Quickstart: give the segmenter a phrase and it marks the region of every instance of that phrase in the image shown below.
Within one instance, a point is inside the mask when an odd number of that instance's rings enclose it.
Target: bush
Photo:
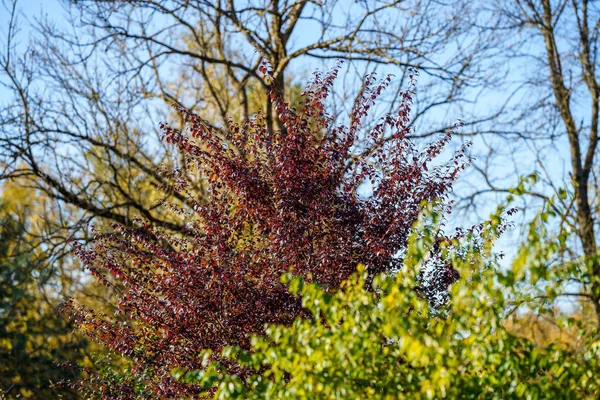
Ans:
[[[253,370],[253,374],[242,377],[229,373],[218,363],[207,363],[201,371],[177,371],[175,375],[182,381],[203,386],[218,399],[435,399],[442,398],[481,399],[597,398],[600,393],[600,342],[589,341],[578,350],[555,343],[542,347],[505,329],[505,311],[514,300],[514,292],[524,280],[520,264],[501,271],[490,250],[499,222],[488,222],[474,235],[443,243],[443,252],[451,257],[454,265],[465,279],[453,286],[451,300],[443,314],[433,312],[428,302],[418,296],[414,289],[420,283],[415,270],[427,267],[427,259],[423,257],[435,242],[422,225],[414,231],[405,260],[405,267],[393,276],[383,274],[374,279],[373,291],[367,286],[368,271],[363,267],[342,284],[342,290],[332,294],[316,283],[308,283],[300,278],[287,279],[291,291],[302,296],[303,305],[311,311],[312,319],[297,319],[291,326],[271,325],[264,335],[253,338],[251,349],[227,348],[222,355]],[[530,255],[540,261],[544,260],[553,244],[538,243],[538,250]]]
[[[170,206],[188,225],[183,232],[164,232],[138,220],[134,227],[113,226],[114,232],[98,234],[91,248],[76,246],[76,252],[88,269],[104,283],[120,290],[117,312],[113,315],[102,315],[70,301],[65,308],[82,332],[130,360],[128,373],[88,371],[90,378],[80,383],[81,388],[91,387],[90,395],[113,397],[173,398],[194,396],[205,390],[199,385],[173,380],[172,369],[196,370],[204,366],[203,350],[212,350],[212,357],[231,373],[244,377],[252,371],[234,360],[223,359],[219,354],[227,345],[249,350],[251,335],[264,333],[265,324],[289,325],[300,317],[298,324],[309,324],[312,314],[303,307],[301,298],[279,281],[287,271],[320,288],[325,293],[333,293],[356,272],[356,265],[364,265],[367,283],[380,274],[400,270],[411,229],[424,205],[434,202],[439,212],[448,212],[447,196],[457,175],[467,164],[464,147],[447,163],[433,162],[451,138],[451,130],[420,151],[411,140],[410,116],[415,81],[402,95],[397,113],[385,116],[371,128],[362,127],[380,94],[390,82],[390,76],[377,83],[374,74],[366,77],[364,87],[351,112],[348,125],[336,125],[326,110],[326,102],[340,66],[328,73],[315,73],[296,109],[289,106],[277,93],[269,92],[283,127],[282,131],[268,131],[263,115],[217,129],[181,106],[175,106],[186,122],[182,132],[164,124],[164,140],[176,146],[185,160],[181,168],[163,172],[172,182],[171,190],[191,204],[193,209]],[[440,258],[437,243],[429,251],[432,261],[428,270],[420,273],[414,294],[426,299],[433,307],[441,308],[448,299],[448,288],[459,276],[451,264]],[[270,66],[265,63],[259,69],[270,79]],[[363,188],[372,189],[371,195],[361,195]],[[436,241],[444,241],[444,236],[438,231]]]

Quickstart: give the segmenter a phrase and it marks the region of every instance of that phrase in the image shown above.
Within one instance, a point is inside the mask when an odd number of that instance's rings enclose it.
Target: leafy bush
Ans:
[[[292,292],[300,294],[304,306],[311,311],[312,318],[296,320],[291,326],[270,325],[264,337],[255,336],[250,351],[228,347],[222,355],[253,370],[254,374],[242,377],[229,373],[218,363],[207,363],[201,371],[177,371],[175,375],[182,381],[202,385],[218,399],[320,399],[368,398],[373,399],[430,399],[439,398],[484,399],[597,398],[600,393],[600,343],[592,338],[578,350],[555,343],[542,347],[505,329],[505,310],[516,301],[515,290],[524,282],[527,268],[517,262],[510,268],[501,270],[490,251],[500,220],[498,215],[467,238],[442,243],[443,253],[450,255],[454,266],[464,279],[453,286],[451,300],[444,314],[432,314],[430,305],[413,290],[419,283],[417,271],[428,266],[426,255],[435,241],[423,224],[415,229],[409,244],[404,267],[393,276],[382,274],[375,278],[372,291],[367,283],[368,272],[363,267],[342,284],[342,290],[332,293],[315,283],[308,283],[298,277],[286,279]],[[556,242],[536,242],[537,251],[530,252],[530,257],[541,263],[547,260]]]
[[[201,385],[175,381],[170,373],[176,368],[199,370],[205,362],[201,351],[208,349],[229,372],[244,377],[252,371],[236,361],[224,359],[218,354],[228,345],[249,349],[251,335],[263,333],[265,324],[289,325],[298,318],[312,318],[299,297],[279,281],[288,271],[332,294],[354,273],[358,264],[364,265],[368,281],[381,273],[399,271],[412,226],[425,204],[436,202],[439,212],[448,212],[447,196],[457,175],[467,164],[464,147],[447,163],[433,162],[451,138],[451,130],[420,151],[411,140],[410,116],[415,81],[402,95],[397,113],[385,116],[369,130],[363,126],[376,100],[390,82],[390,76],[377,83],[374,75],[367,75],[362,93],[350,113],[348,126],[334,124],[334,119],[326,111],[326,102],[340,66],[329,73],[316,73],[303,94],[297,109],[289,106],[276,92],[269,93],[284,129],[269,132],[262,114],[217,130],[181,106],[175,106],[186,122],[183,132],[164,125],[164,141],[174,144],[184,157],[182,168],[163,172],[172,182],[171,190],[195,204],[193,210],[169,206],[188,223],[184,232],[163,232],[139,220],[133,228],[114,225],[114,232],[98,234],[91,248],[76,246],[77,255],[97,278],[121,291],[116,315],[103,315],[69,301],[66,309],[82,332],[130,360],[131,368],[127,373],[87,371],[91,376],[79,385],[102,397],[168,398],[194,396],[203,391]],[[458,278],[457,271],[438,254],[438,244],[429,249],[432,259],[428,271],[421,271],[413,295],[425,298],[433,307],[442,308],[448,298],[448,286]],[[262,64],[260,71],[270,77],[270,65]],[[360,195],[364,187],[373,189],[370,195]],[[444,241],[443,233],[436,233],[437,242]]]

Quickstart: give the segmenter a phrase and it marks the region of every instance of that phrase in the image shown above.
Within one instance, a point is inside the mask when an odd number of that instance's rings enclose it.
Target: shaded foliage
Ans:
[[[77,371],[61,367],[57,364],[61,362],[82,360],[86,342],[79,336],[71,336],[72,326],[57,313],[58,300],[48,293],[47,283],[52,279],[52,270],[41,268],[38,262],[29,250],[29,245],[26,241],[26,220],[21,220],[17,214],[6,214],[0,209],[0,398],[55,398],[74,399],[79,397],[75,391],[58,389],[54,384],[65,379],[73,379],[77,377]]]

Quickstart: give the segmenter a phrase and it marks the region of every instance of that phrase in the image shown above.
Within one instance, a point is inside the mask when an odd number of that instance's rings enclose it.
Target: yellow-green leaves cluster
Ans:
[[[518,258],[513,268],[501,268],[494,263],[490,249],[498,219],[493,219],[482,229],[479,244],[475,246],[471,237],[444,244],[454,267],[461,273],[461,280],[452,288],[452,299],[445,310],[432,310],[414,289],[417,284],[417,272],[427,261],[427,248],[432,242],[431,234],[423,233],[423,217],[408,246],[404,268],[395,274],[370,277],[362,265],[340,291],[331,293],[320,287],[289,276],[285,277],[292,292],[301,296],[305,307],[312,313],[312,319],[297,319],[292,326],[270,326],[265,337],[254,337],[251,352],[228,348],[223,356],[237,359],[252,372],[241,376],[227,374],[221,365],[209,364],[206,370],[180,375],[180,379],[205,385],[216,398],[265,399],[428,399],[441,398],[490,399],[597,398],[600,393],[599,341],[576,349],[552,343],[542,347],[506,328],[506,311],[514,304],[516,288],[532,273],[524,271],[537,265],[529,256]],[[545,244],[540,244],[530,256],[546,257],[552,254]]]

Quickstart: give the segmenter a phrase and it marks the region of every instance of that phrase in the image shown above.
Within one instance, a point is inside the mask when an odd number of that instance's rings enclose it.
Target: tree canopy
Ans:
[[[10,205],[0,203],[0,398],[38,398],[42,397],[74,399],[79,397],[75,391],[60,389],[57,385],[60,381],[75,379],[78,375],[77,369],[61,366],[61,364],[80,362],[84,359],[87,342],[81,336],[72,334],[72,325],[59,314],[58,300],[52,291],[44,290],[44,286],[49,282],[57,283],[52,271],[42,268],[43,264],[30,249],[27,232],[33,219],[29,215],[33,210],[28,207],[21,207],[21,212]]]
[[[448,163],[433,164],[452,136],[449,131],[420,151],[409,138],[411,105],[414,94],[414,82],[403,94],[397,112],[385,116],[375,127],[360,135],[361,122],[390,82],[389,76],[378,82],[373,74],[367,77],[360,97],[351,113],[349,126],[335,125],[325,106],[338,69],[325,73],[315,73],[296,108],[291,108],[274,89],[269,93],[284,129],[271,131],[261,115],[239,123],[229,121],[230,138],[223,140],[223,133],[178,105],[186,125],[183,132],[164,124],[164,140],[177,146],[186,157],[186,165],[203,175],[206,196],[196,200],[189,191],[194,212],[172,205],[166,205],[187,224],[180,234],[169,234],[140,221],[137,227],[114,226],[111,233],[100,232],[91,248],[78,247],[77,254],[89,270],[107,285],[119,287],[119,305],[117,315],[102,315],[71,302],[68,307],[81,331],[132,360],[136,370],[132,377],[143,382],[144,396],[171,397],[195,395],[199,388],[174,381],[170,372],[175,368],[201,368],[201,350],[210,349],[216,353],[226,346],[249,347],[251,334],[262,333],[265,323],[291,324],[297,317],[309,317],[296,295],[290,294],[279,278],[288,271],[333,291],[354,272],[358,264],[366,265],[371,277],[400,269],[410,230],[424,204],[436,201],[441,211],[448,212],[447,195],[457,175],[468,163],[463,150],[454,154]],[[440,307],[448,300],[447,289],[459,275],[432,247],[431,269],[421,274],[421,285],[415,289],[434,306]],[[376,155],[353,159],[351,149],[362,141],[377,142],[386,139],[389,129],[393,135]],[[115,395],[132,396],[139,384],[128,380],[107,390]],[[185,192],[188,184],[184,175],[177,169],[165,173],[179,192]],[[268,77],[273,73],[267,61],[259,69]],[[228,368],[243,375],[245,370],[235,363]],[[439,230],[438,241],[445,236]]]

